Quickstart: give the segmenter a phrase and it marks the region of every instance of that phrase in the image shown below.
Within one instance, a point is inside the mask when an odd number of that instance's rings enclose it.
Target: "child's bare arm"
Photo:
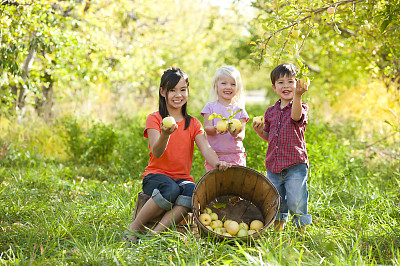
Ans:
[[[218,168],[220,170],[224,170],[228,169],[231,165],[231,164],[219,160],[218,156],[209,144],[205,135],[206,134],[200,133],[195,138],[195,142],[206,161],[214,168]]]
[[[161,134],[158,130],[154,129],[149,129],[147,130],[149,145],[151,150],[153,154],[156,158],[160,158],[162,156],[166,149],[168,143],[169,137],[169,136],[179,127],[175,124],[170,127],[171,128],[166,128],[163,126],[161,126]]]
[[[292,109],[291,113],[291,117],[294,121],[298,121],[301,119],[302,115],[302,95],[308,90],[308,86],[310,86],[306,83],[305,82],[301,88],[300,83],[300,82],[298,79],[297,81],[295,93],[293,99]]]

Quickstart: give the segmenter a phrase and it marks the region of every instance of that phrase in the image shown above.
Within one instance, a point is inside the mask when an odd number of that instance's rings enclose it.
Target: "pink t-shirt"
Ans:
[[[229,133],[222,135],[219,134],[212,136],[207,135],[208,142],[215,151],[221,153],[240,153],[245,152],[242,141],[237,140]],[[228,111],[231,109],[234,113],[236,110],[243,109],[239,112],[233,117],[239,119],[245,118],[246,122],[250,119],[248,115],[244,108],[242,108],[236,103],[233,104],[226,107],[217,101],[215,102],[211,102],[207,103],[201,112],[201,115],[207,114],[211,115],[212,113],[216,113],[222,115],[227,118],[232,114]],[[212,121],[214,127],[221,118],[214,118]]]

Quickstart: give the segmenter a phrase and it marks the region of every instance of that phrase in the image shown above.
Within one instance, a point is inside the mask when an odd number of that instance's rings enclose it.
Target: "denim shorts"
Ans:
[[[149,174],[143,179],[142,188],[144,193],[152,197],[156,204],[161,208],[165,210],[171,210],[174,205],[180,205],[191,209],[191,200],[193,192],[196,184],[192,182],[185,179],[174,179],[166,175],[160,174]]]
[[[280,195],[280,207],[279,212],[276,218],[279,221],[283,221],[287,222],[289,218],[289,214],[293,216],[292,221],[296,226],[308,225],[308,224],[312,223],[312,216],[308,212],[308,192],[307,188],[308,172],[308,168],[306,164],[301,163],[289,167],[283,170],[279,173],[274,173],[267,170],[267,176],[277,189]]]

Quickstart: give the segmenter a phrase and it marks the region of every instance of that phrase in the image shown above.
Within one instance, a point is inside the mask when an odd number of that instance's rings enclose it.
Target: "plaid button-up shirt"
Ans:
[[[304,135],[308,121],[308,115],[307,115],[309,108],[306,103],[302,103],[302,118],[298,121],[294,121],[291,117],[292,102],[282,109],[280,108],[281,100],[278,100],[276,103],[268,108],[265,113],[265,125],[263,130],[268,133],[268,148],[265,162],[265,166],[270,172],[279,173],[283,170],[293,165],[300,163],[304,163],[308,165],[308,158],[306,148],[305,137]]]

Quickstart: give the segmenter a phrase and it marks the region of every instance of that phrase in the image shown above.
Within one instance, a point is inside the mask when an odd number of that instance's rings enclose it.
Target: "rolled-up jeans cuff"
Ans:
[[[312,216],[309,214],[305,214],[307,215],[297,215],[297,217],[294,217],[294,221],[293,221],[297,227],[302,227],[300,226],[308,225],[312,223]]]
[[[187,196],[181,195],[179,195],[175,202],[175,205],[178,205],[183,206],[189,208],[191,208],[191,200],[192,198]]]
[[[161,208],[168,211],[172,209],[173,204],[167,200],[163,197],[158,189],[154,189],[152,195],[152,197],[155,203]]]
[[[284,222],[288,222],[289,218],[289,215],[285,213],[286,214],[280,214],[278,213],[276,217],[276,220]]]

